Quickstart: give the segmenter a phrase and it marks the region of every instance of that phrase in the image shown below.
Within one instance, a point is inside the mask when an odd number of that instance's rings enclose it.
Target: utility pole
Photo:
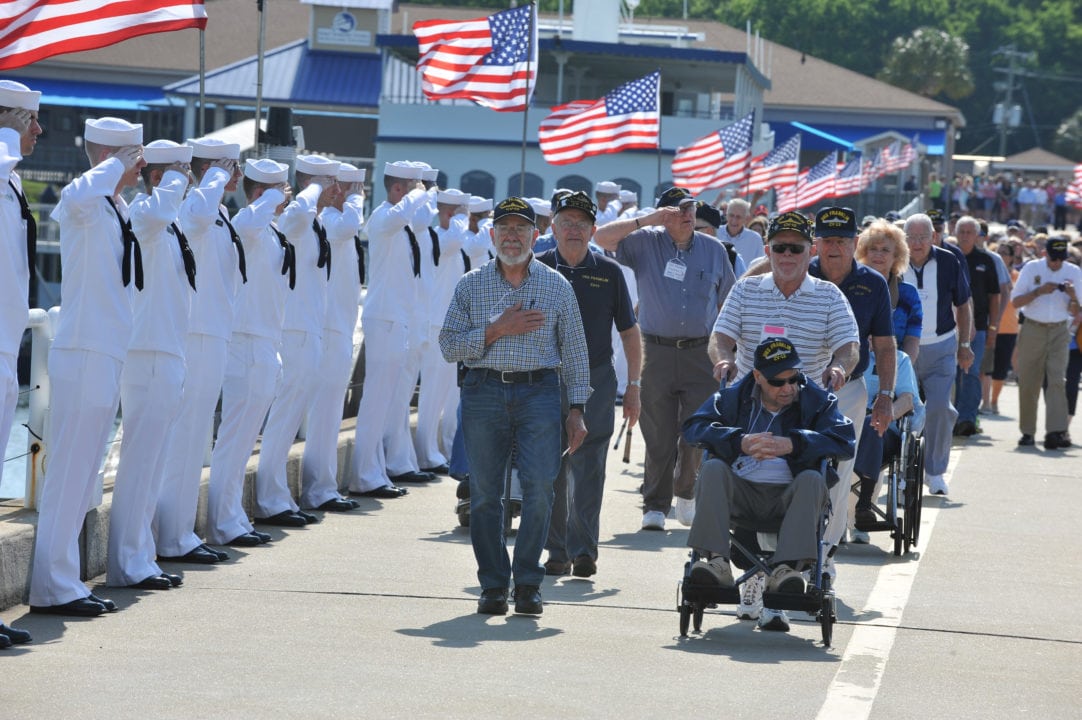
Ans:
[[[1005,156],[1009,129],[1018,125],[1020,120],[1020,107],[1017,111],[1012,103],[1016,77],[1025,73],[1019,65],[1019,61],[1029,61],[1034,57],[1034,53],[1018,51],[1016,45],[1012,44],[995,50],[994,55],[1005,56],[1008,60],[1008,68],[993,68],[996,73],[1005,73],[1007,77],[1005,88],[1005,102],[996,107],[993,119],[998,126],[999,142],[999,156]]]

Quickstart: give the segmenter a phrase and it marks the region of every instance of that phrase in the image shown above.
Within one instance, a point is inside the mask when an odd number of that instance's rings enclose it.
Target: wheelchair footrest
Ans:
[[[706,604],[739,604],[740,600],[739,588],[727,588],[714,585],[696,584],[685,581],[682,585],[682,596],[685,601]]]
[[[855,523],[856,529],[865,532],[890,531],[895,530],[895,525],[886,521],[877,521],[869,523],[867,522],[861,523]]]
[[[818,588],[810,586],[805,594],[773,592],[764,592],[763,597],[764,606],[770,609],[812,612],[819,611],[822,595]]]

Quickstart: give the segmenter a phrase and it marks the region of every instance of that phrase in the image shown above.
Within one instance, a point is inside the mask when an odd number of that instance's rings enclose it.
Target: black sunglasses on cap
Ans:
[[[775,243],[770,245],[771,250],[773,253],[780,254],[787,252],[794,255],[800,255],[804,253],[806,248],[805,244],[799,243]]]
[[[805,375],[802,373],[798,373],[790,378],[781,379],[775,378],[765,378],[769,385],[780,388],[790,384],[803,384],[805,380]]]

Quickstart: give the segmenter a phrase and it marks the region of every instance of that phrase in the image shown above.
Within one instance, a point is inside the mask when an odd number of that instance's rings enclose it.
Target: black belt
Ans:
[[[674,347],[680,349],[695,348],[706,344],[710,341],[708,336],[691,338],[671,338],[643,333],[643,338],[648,342],[660,345]]]
[[[483,373],[486,378],[493,378],[505,383],[522,383],[531,384],[539,382],[548,378],[555,373],[555,369],[547,368],[530,371],[501,371],[483,368],[476,369]]]

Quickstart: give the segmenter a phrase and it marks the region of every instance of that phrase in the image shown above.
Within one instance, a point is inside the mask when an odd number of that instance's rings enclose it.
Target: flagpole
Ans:
[[[658,113],[658,129],[657,152],[657,181],[655,186],[655,190],[661,186],[662,174],[662,150],[661,146],[662,128],[662,116],[660,98],[661,74],[661,69],[659,66],[658,71],[659,75],[658,79],[657,88],[656,105]]]
[[[201,28],[199,32],[200,43],[199,52],[199,98],[198,103],[197,136],[202,138],[205,133],[204,123],[205,109],[205,29]]]
[[[534,21],[536,14],[536,6],[531,2],[529,20],[526,86],[525,105],[522,112],[523,116],[520,165],[520,180],[519,197],[525,196],[525,181],[528,123],[528,112],[531,98],[530,85],[530,65],[534,55]],[[539,72],[539,57],[534,72]]]
[[[256,0],[259,19],[259,29],[257,47],[257,71],[255,117],[254,144],[257,154],[259,150],[259,143],[260,123],[262,111],[262,97],[265,27],[264,0]]]

